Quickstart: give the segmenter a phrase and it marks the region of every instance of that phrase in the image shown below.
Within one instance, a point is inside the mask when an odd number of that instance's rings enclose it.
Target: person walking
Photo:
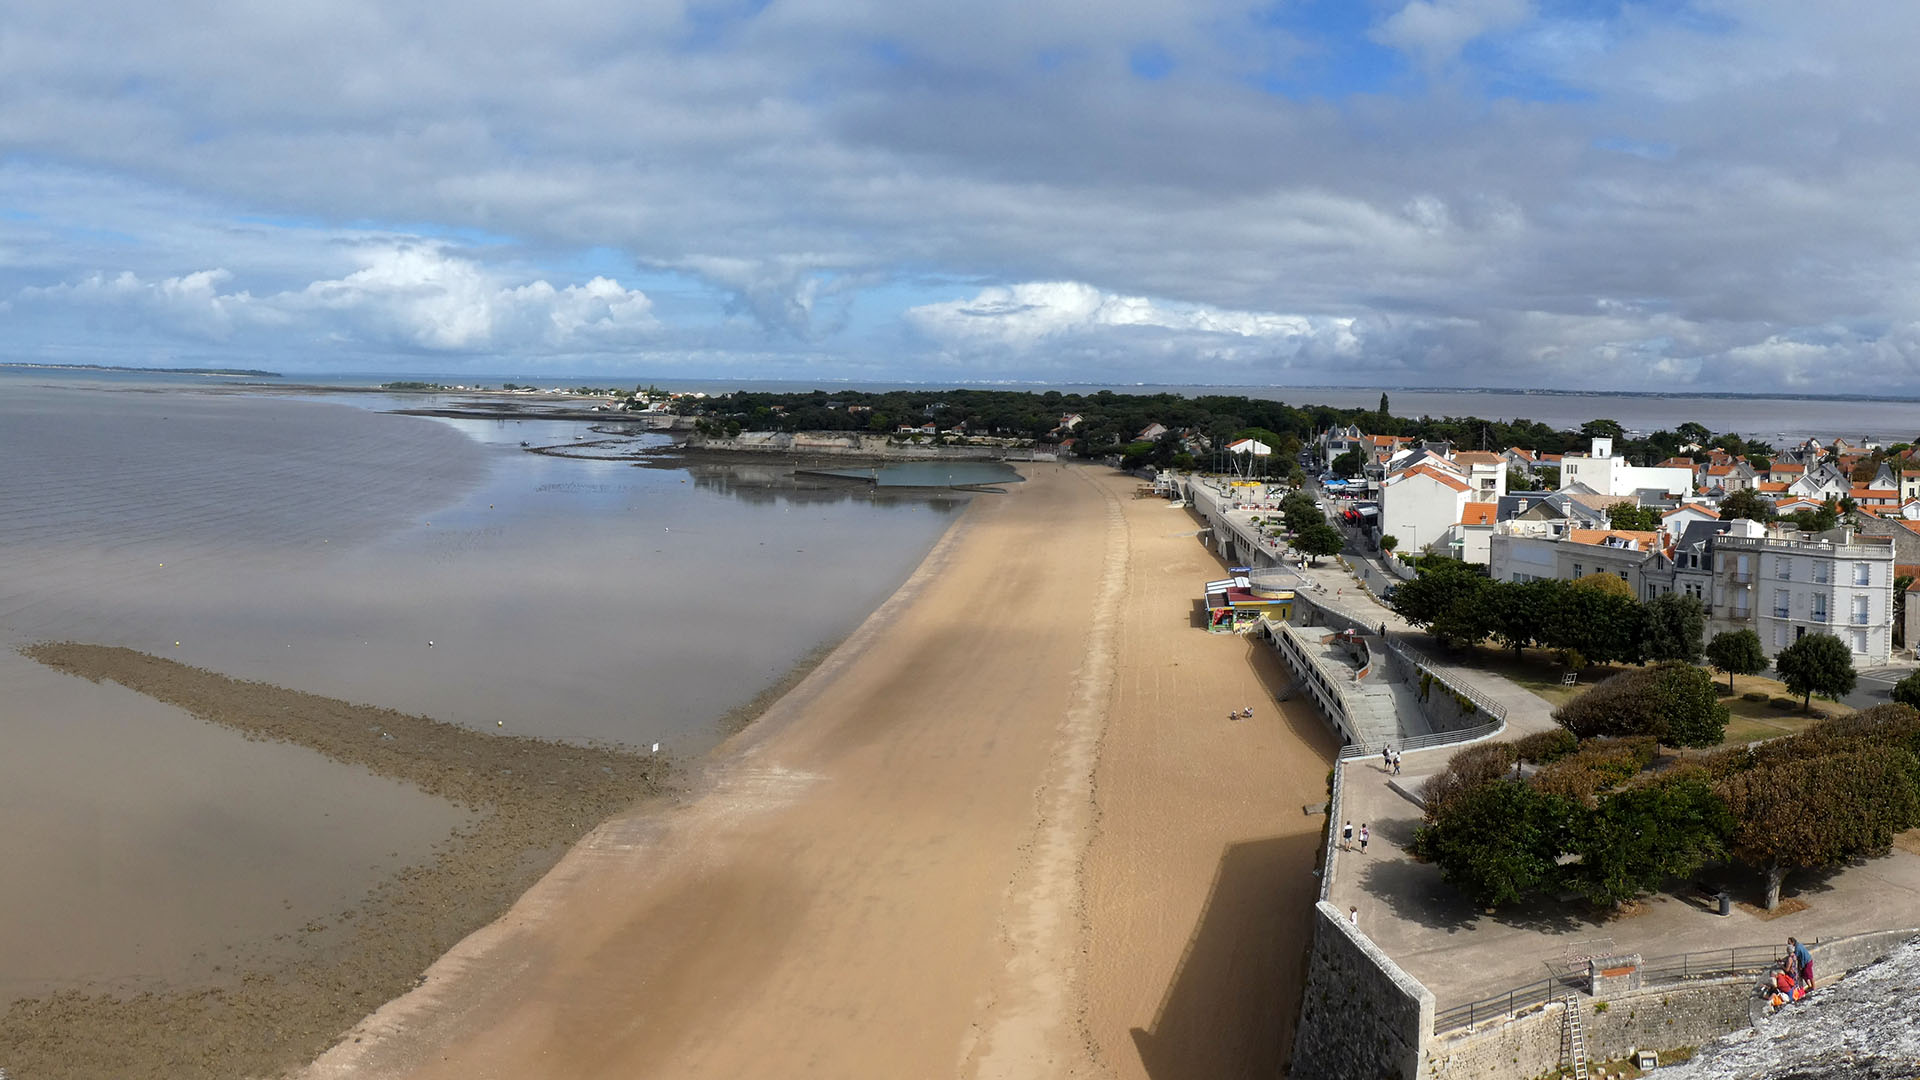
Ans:
[[[1350,820],[1344,823],[1342,834],[1342,841],[1341,846],[1342,850],[1350,850],[1354,835],[1354,827]]]
[[[1382,752],[1383,764],[1383,769],[1390,771],[1392,764],[1392,752],[1391,747],[1383,746]]]
[[[1399,775],[1401,771],[1401,751],[1394,749],[1391,754],[1391,759],[1390,763],[1392,775]]]
[[[1348,914],[1349,923],[1357,928],[1357,906],[1350,906],[1349,916]]]
[[[1366,823],[1363,822],[1358,831],[1358,838],[1361,854],[1366,852],[1370,837],[1370,831]]]

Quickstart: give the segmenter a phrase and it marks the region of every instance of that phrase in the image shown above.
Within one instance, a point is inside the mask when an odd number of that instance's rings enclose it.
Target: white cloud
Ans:
[[[1489,32],[1511,29],[1525,22],[1532,14],[1531,0],[1412,0],[1376,26],[1371,36],[1378,42],[1411,54],[1430,67],[1444,64],[1452,60],[1467,43]]]
[[[339,278],[312,281],[303,288],[256,296],[246,291],[219,291],[234,275],[223,268],[146,281],[129,271],[92,274],[68,284],[22,289],[17,300],[41,311],[72,305],[127,317],[144,317],[175,331],[224,342],[244,333],[305,331],[317,340],[338,339],[440,352],[575,348],[647,340],[658,328],[648,297],[604,276],[558,288],[543,279],[514,285],[472,260],[452,254],[437,244],[418,242],[358,250],[359,267]]]

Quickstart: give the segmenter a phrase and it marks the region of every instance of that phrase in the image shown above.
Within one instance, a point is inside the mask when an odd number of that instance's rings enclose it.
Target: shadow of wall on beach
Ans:
[[[1215,1080],[1225,1077],[1278,1076],[1289,1052],[1303,982],[1318,879],[1311,874],[1319,837],[1312,832],[1232,843],[1224,850],[1205,906],[1149,1028],[1130,1031],[1146,1073],[1153,1080]]]

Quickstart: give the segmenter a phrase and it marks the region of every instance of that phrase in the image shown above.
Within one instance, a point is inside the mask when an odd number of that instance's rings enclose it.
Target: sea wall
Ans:
[[[1315,929],[1290,1075],[1335,1080],[1416,1080],[1420,1075],[1422,1045],[1433,1024],[1434,995],[1406,973],[1330,903],[1323,900],[1316,904]]]
[[[1580,1009],[1589,1062],[1601,1062],[1623,1058],[1636,1049],[1668,1050],[1685,1046],[1698,1046],[1747,1025],[1757,979],[1741,976],[1621,994],[1603,1001],[1574,993],[1571,1006]],[[1427,1080],[1528,1080],[1553,1071],[1563,1063],[1562,1042],[1568,1005],[1551,1003],[1520,1016],[1472,1031],[1441,1036],[1430,1041],[1423,1055]]]

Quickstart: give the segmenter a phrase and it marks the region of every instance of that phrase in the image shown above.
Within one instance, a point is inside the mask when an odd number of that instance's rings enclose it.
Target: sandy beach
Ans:
[[[384,1006],[308,1069],[306,1077],[610,1077],[1201,1076],[1270,1075],[1283,1055],[1304,950],[1318,822],[1299,808],[1320,798],[1330,741],[1313,718],[1273,704],[1280,674],[1242,640],[1195,629],[1192,598],[1218,566],[1194,540],[1192,519],[1162,502],[1129,499],[1135,481],[1089,468],[1038,467],[1013,495],[980,497],[907,583],[806,680],[713,757],[676,806],[621,815],[595,829],[501,919],[457,944],[414,991]],[[1252,704],[1254,720],[1227,722],[1227,709]]]

